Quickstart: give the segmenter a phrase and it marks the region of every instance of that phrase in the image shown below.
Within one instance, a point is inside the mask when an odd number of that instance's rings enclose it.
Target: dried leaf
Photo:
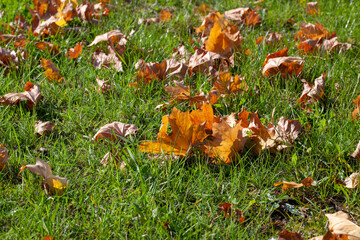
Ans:
[[[120,170],[122,170],[126,167],[126,163],[122,160],[119,151],[116,149],[111,149],[111,151],[107,153],[106,154],[102,159],[100,163],[101,164],[104,166],[106,166],[110,163],[114,163]]]
[[[360,108],[360,95],[358,95],[356,99],[353,100],[355,107],[355,108],[352,114],[352,118],[354,119],[358,119],[357,113],[358,115]],[[360,152],[360,149],[359,150]]]
[[[70,48],[67,53],[66,56],[70,58],[71,59],[75,59],[81,54],[83,47],[82,42],[78,42],[75,46],[74,48]]]
[[[32,87],[27,91],[19,93],[9,93],[0,98],[0,103],[6,106],[9,105],[14,105],[20,101],[26,101],[31,110],[41,99],[41,94],[38,85],[32,85]],[[27,85],[27,90],[29,86],[30,85]]]
[[[310,105],[314,103],[312,102],[319,102],[324,92],[325,84],[324,80],[326,76],[326,74],[322,74],[320,77],[316,78],[314,82],[315,84],[308,83],[307,81],[303,79],[302,81],[304,84],[304,89],[300,98],[298,101],[298,103],[302,109],[306,110],[311,113],[311,109],[306,105]]]
[[[308,39],[317,40],[321,38],[328,39],[330,39],[336,36],[336,32],[334,32],[330,34],[328,30],[325,30],[323,25],[317,22],[315,24],[307,23],[302,23],[300,27],[300,31],[299,32],[295,34],[295,40],[298,40],[303,41]]]
[[[306,5],[306,11],[308,15],[318,15],[318,2],[308,2]]]
[[[8,149],[4,147],[4,146],[0,144],[0,170],[2,170],[5,166],[9,159],[8,150]]]
[[[314,181],[311,177],[308,177],[306,178],[301,181],[304,186],[306,187],[310,187],[311,185]]]
[[[202,4],[194,9],[194,12],[196,12],[200,14],[201,15],[205,15],[209,13],[210,11],[210,6],[209,8],[206,4],[202,3]]]
[[[221,27],[221,29],[223,29],[229,24],[228,21],[225,20],[223,15],[216,11],[213,11],[213,12],[206,16],[201,25],[199,28],[195,28],[196,30],[197,35],[202,36],[200,37],[205,38],[209,36],[211,28],[213,27],[215,22],[219,24]]]
[[[283,190],[286,190],[295,188],[299,188],[304,186],[301,182],[301,184],[295,182],[291,182],[283,181],[284,182],[280,182],[274,183],[274,187],[275,186],[283,185]]]
[[[217,91],[223,98],[227,95],[234,94],[243,94],[248,88],[248,84],[244,81],[244,77],[237,75],[236,74],[234,78],[229,72],[219,72],[215,81],[213,81],[213,86],[212,90]]]
[[[265,39],[265,44],[273,47],[280,44],[283,37],[281,34],[274,32],[272,32],[267,35]],[[260,37],[256,39],[256,43],[259,44],[264,40],[264,37]]]
[[[110,90],[112,87],[113,89],[113,86],[106,83],[109,82],[102,79],[98,78],[96,80],[99,87],[99,90],[97,91],[102,92],[106,92]]]
[[[170,12],[170,11],[162,9],[160,13],[160,21],[165,22],[169,22],[173,16]]]
[[[349,240],[359,240],[360,238],[360,227],[355,224],[349,220],[349,215],[341,211],[340,211],[333,214],[326,214],[324,215],[328,218],[329,224],[329,230],[338,235],[342,234],[347,236]]]
[[[238,24],[240,24],[244,22],[246,17],[249,13],[251,10],[251,8],[247,7],[243,8],[238,8],[229,10],[224,12],[224,16],[225,18],[230,20]]]
[[[35,132],[41,135],[44,135],[47,130],[48,132],[52,131],[55,125],[55,124],[49,121],[45,122],[39,121],[37,121],[35,125]]]
[[[38,42],[36,42],[35,45],[37,48],[41,50],[50,52],[53,55],[57,55],[59,53],[58,46],[48,42],[42,41]]]
[[[234,158],[238,152],[242,150],[247,140],[247,136],[243,134],[243,129],[241,122],[237,123],[237,124],[233,129],[226,121],[222,121],[213,123],[212,130],[213,131],[212,136],[213,136],[212,140],[207,141],[206,144],[201,149],[210,157],[214,159],[219,158],[219,163],[230,163]]]
[[[116,141],[122,139],[118,137],[124,137],[124,138],[131,134],[135,134],[138,129],[135,125],[131,124],[127,124],[119,122],[112,122],[114,123],[107,124],[100,128],[93,138],[93,140],[97,141],[98,139],[105,138],[111,141]]]
[[[224,57],[219,54],[195,47],[195,52],[191,57],[188,64],[189,70],[190,68],[192,72],[205,74],[206,75],[213,74],[213,73],[218,71],[219,70],[224,71],[228,69],[228,64],[225,59]]]
[[[114,68],[117,72],[122,72],[123,70],[122,66],[122,62],[119,58],[116,52],[109,46],[108,48],[109,54],[105,54],[102,50],[97,49],[94,53],[92,57],[92,64],[95,68],[100,69],[103,67],[106,68],[110,68],[110,67]]]
[[[205,49],[208,51],[214,52],[219,54],[228,58],[232,55],[232,53],[240,49],[241,44],[244,39],[241,35],[237,27],[238,26],[229,26],[231,25],[226,26],[224,30],[222,30],[221,25],[217,22],[215,22],[212,28],[211,28],[209,37],[205,42]]]
[[[284,49],[272,54],[269,54],[266,58],[263,65],[262,76],[268,76],[275,75],[280,72],[283,77],[287,75],[294,75],[298,76],[301,72],[304,64],[304,59],[303,59],[299,57],[288,57],[287,54],[287,48]]]
[[[347,188],[358,188],[359,186],[360,177],[360,173],[355,172],[357,173],[352,173],[348,178],[347,176],[344,182],[345,184],[346,189]]]
[[[226,202],[219,204],[220,211],[221,209],[224,213],[224,216],[227,217],[227,215],[231,215],[232,207],[233,205],[229,203]]]
[[[279,239],[277,240],[303,240],[302,236],[298,233],[294,233],[290,232],[285,229],[282,230],[284,231],[278,234]]]
[[[179,109],[174,108],[171,114],[163,116],[162,123],[160,128],[158,137],[157,142],[151,141],[145,141],[140,144],[139,147],[142,152],[171,154],[172,153],[175,155],[184,156],[191,152],[192,148],[202,143],[204,139],[208,136],[205,131],[205,124],[197,124],[192,121],[189,111],[185,112],[181,112]],[[172,131],[169,135],[167,132],[167,128],[169,123]]]
[[[51,60],[46,59],[42,58],[41,63],[42,67],[46,70],[45,73],[45,75],[49,81],[53,81],[52,80],[59,82],[64,79],[59,69],[53,64]]]
[[[220,118],[215,116],[214,115],[213,109],[211,105],[207,103],[204,103],[199,109],[195,110],[194,110],[190,113],[190,117],[191,119],[194,124],[203,124],[205,121],[205,128],[207,132],[207,133],[211,133],[212,127],[214,123],[219,122],[220,122]]]
[[[45,186],[49,189],[52,194],[62,195],[63,191],[68,187],[68,179],[66,178],[55,176],[52,173],[51,168],[49,163],[43,161],[39,158],[36,159],[36,164],[34,165],[23,165],[23,167],[20,172],[25,168],[26,168],[31,172],[38,175],[42,176],[44,179]]]
[[[125,45],[127,42],[126,35],[125,35],[119,30],[114,30],[104,34],[96,36],[94,40],[89,46],[89,47],[97,44],[100,42],[107,41],[109,44],[114,46],[114,45],[118,43],[122,45]]]

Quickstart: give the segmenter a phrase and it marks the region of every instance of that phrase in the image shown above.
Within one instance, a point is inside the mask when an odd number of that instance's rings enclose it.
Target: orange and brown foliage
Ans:
[[[63,77],[59,69],[53,64],[51,60],[46,59],[42,58],[41,63],[42,67],[46,70],[44,74],[46,74],[45,75],[49,81],[54,81],[61,82],[62,79],[63,81]]]

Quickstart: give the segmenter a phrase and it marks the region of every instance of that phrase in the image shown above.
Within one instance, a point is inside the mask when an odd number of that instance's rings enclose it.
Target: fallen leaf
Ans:
[[[295,188],[299,188],[304,186],[306,187],[310,187],[312,182],[315,181],[310,177],[308,177],[304,179],[303,178],[302,183],[290,182],[285,181],[281,182],[274,183],[274,187],[275,186],[283,185],[283,190],[286,190]]]
[[[358,115],[360,108],[360,95],[358,95],[356,99],[353,100],[355,107],[355,108],[352,114],[352,118],[354,119],[358,119],[357,113]],[[360,152],[360,149],[359,150]]]
[[[300,50],[304,53],[310,54],[319,51],[330,52],[334,52],[347,51],[351,46],[351,44],[347,43],[341,43],[338,41],[336,36],[335,36],[330,39],[319,38],[318,40],[308,39],[298,44],[297,47]]]
[[[101,127],[98,132],[97,132],[93,138],[93,140],[97,141],[98,139],[105,138],[111,141],[116,141],[122,139],[119,137],[124,137],[124,138],[131,134],[135,134],[138,129],[135,125],[131,124],[127,124],[119,122],[112,122],[114,123],[107,124]]]
[[[251,8],[247,7],[243,8],[238,8],[229,10],[224,12],[224,16],[225,18],[230,20],[236,23],[236,24],[240,24],[244,22],[246,17],[249,13],[251,10]]]
[[[281,41],[283,37],[281,34],[274,32],[270,33],[264,38],[265,37],[259,37],[256,39],[256,43],[259,44],[265,39],[265,44],[273,47],[274,46],[280,45]]]
[[[189,61],[188,66],[191,71],[195,73],[201,73],[206,75],[210,75],[220,70],[220,71],[224,71],[228,70],[228,63],[224,57],[217,53],[198,48],[195,47],[195,52],[191,57]]]
[[[98,78],[97,77],[96,81],[98,85],[99,89],[98,91],[101,92],[106,92],[110,90],[112,87],[113,89],[113,86],[106,83],[109,82],[102,79]]]
[[[324,92],[325,86],[325,82],[324,80],[326,76],[326,74],[322,74],[321,76],[315,79],[314,84],[308,83],[305,79],[301,80],[304,84],[304,89],[300,98],[298,101],[298,103],[302,109],[306,110],[309,112],[313,111],[307,106],[319,101],[320,101],[321,98]]]
[[[62,79],[63,81],[63,77],[59,69],[53,64],[51,60],[46,59],[42,58],[41,63],[42,67],[47,71],[45,71],[45,75],[49,81],[55,80],[53,81],[61,82]]]
[[[145,141],[140,144],[139,147],[142,152],[171,154],[172,153],[175,155],[184,156],[191,152],[192,148],[195,147],[204,141],[204,140],[208,135],[205,131],[205,123],[199,125],[193,122],[190,116],[189,111],[185,112],[181,112],[179,109],[174,108],[171,114],[163,116],[162,123],[159,132],[157,141]],[[172,131],[169,135],[167,132],[167,129],[169,122]]]
[[[358,188],[359,186],[360,177],[360,173],[355,172],[357,173],[352,173],[348,178],[347,176],[344,182],[345,184],[346,189],[347,188]]]
[[[280,72],[283,77],[289,75],[294,75],[299,76],[303,68],[304,63],[304,59],[303,59],[299,57],[291,57],[287,56],[287,48],[284,49],[272,54],[269,54],[264,62],[263,66],[262,75],[264,76],[268,76],[275,75]]]
[[[170,12],[170,11],[162,9],[160,13],[160,21],[165,22],[169,22],[173,16]]]
[[[127,42],[126,35],[125,35],[119,30],[114,30],[104,34],[96,36],[92,43],[89,45],[88,45],[89,47],[97,44],[100,42],[106,41],[111,45],[115,46],[115,44],[120,43],[118,44],[125,45]]]
[[[202,3],[201,5],[195,8],[194,12],[196,12],[200,14],[201,15],[207,15],[210,11],[210,6],[209,8],[206,4]]]
[[[324,25],[321,24],[317,22],[315,24],[307,23],[302,23],[300,26],[300,30],[299,32],[295,34],[295,40],[298,40],[303,41],[308,39],[317,40],[321,38],[328,39],[330,39],[336,36],[336,32],[334,32],[330,34],[329,31],[324,29]]]
[[[220,122],[220,118],[215,116],[214,117],[214,112],[212,106],[209,104],[205,102],[199,109],[195,110],[194,110],[190,113],[190,117],[193,123],[196,124],[203,124],[205,121],[205,129],[208,134],[211,133],[213,124],[217,122]]]
[[[9,159],[8,150],[8,149],[4,147],[4,146],[0,144],[0,170],[2,170],[5,166]]]
[[[113,148],[107,153],[106,154],[102,159],[100,163],[101,164],[104,166],[106,166],[110,163],[114,163],[120,170],[124,169],[126,167],[126,163],[122,160],[119,152],[117,149]]]
[[[0,103],[6,106],[9,105],[14,105],[20,101],[27,101],[27,103],[30,109],[34,109],[32,108],[39,102],[41,98],[41,94],[38,85],[33,85],[30,89],[24,92],[18,93],[9,93],[0,98]],[[28,89],[29,85],[27,83],[26,89]]]
[[[66,56],[70,58],[71,59],[75,59],[81,54],[83,47],[82,42],[78,42],[75,46],[74,48],[70,48],[67,53]]]
[[[303,240],[302,236],[298,233],[294,233],[290,232],[285,229],[283,229],[283,232],[279,233],[278,236],[279,237],[278,240]]]
[[[216,21],[210,31],[209,37],[205,42],[205,49],[208,51],[214,52],[228,58],[229,57],[235,52],[240,49],[241,44],[244,39],[241,35],[237,27],[238,26],[229,26],[231,25],[226,26],[224,30],[221,29],[221,25],[217,22]]]
[[[202,23],[200,27],[196,28],[195,27],[196,33],[197,35],[203,37],[201,38],[205,38],[209,36],[211,28],[213,27],[215,22],[219,24],[221,27],[221,29],[224,29],[229,23],[228,21],[224,19],[224,15],[222,15],[217,11],[213,11],[213,12],[206,16]]]
[[[103,67],[106,68],[110,68],[110,67],[114,68],[117,72],[122,72],[123,70],[122,66],[122,62],[115,51],[109,46],[108,45],[108,50],[109,54],[104,53],[103,51],[98,49],[93,53],[92,60],[92,64],[95,68],[100,69]]]
[[[341,211],[340,211],[333,214],[326,214],[324,215],[328,218],[329,224],[329,230],[338,235],[342,234],[347,236],[349,240],[359,240],[360,238],[360,227],[355,224],[349,220],[349,215]]]
[[[224,213],[224,216],[227,217],[227,215],[231,215],[232,207],[233,205],[229,203],[226,202],[219,204],[220,211],[221,209]]]
[[[36,42],[35,45],[38,49],[49,52],[53,55],[57,55],[59,53],[58,46],[48,42],[42,41],[38,42]]]
[[[43,135],[47,132],[48,132],[52,131],[55,125],[55,124],[49,121],[44,122],[40,121],[37,121],[35,125],[35,132],[41,135]]]
[[[243,129],[241,122],[237,123],[237,125],[233,128],[225,121],[218,122],[214,122],[212,126],[212,140],[206,141],[206,145],[202,146],[202,150],[210,157],[215,159],[217,158],[219,159],[218,163],[229,163],[233,160],[237,153],[243,149],[247,140],[248,139],[246,135],[243,135]]]
[[[318,2],[308,2],[306,5],[306,11],[308,15],[318,15]]]
[[[23,165],[22,169],[19,171],[21,172],[26,168],[31,172],[38,175],[42,176],[44,178],[44,182],[47,189],[53,194],[62,195],[64,190],[68,187],[68,179],[63,177],[55,176],[52,173],[51,168],[49,163],[45,162],[39,158],[36,159],[36,164],[34,165]]]
[[[146,19],[142,18],[138,19],[138,25],[144,24],[149,25],[152,23],[156,23],[160,22],[160,18],[156,17],[154,18],[150,18]]]
[[[213,81],[213,86],[212,90],[217,91],[223,98],[227,95],[234,94],[243,94],[248,88],[248,84],[244,81],[244,77],[237,75],[236,74],[234,78],[229,72],[219,72],[217,75],[216,80]]]

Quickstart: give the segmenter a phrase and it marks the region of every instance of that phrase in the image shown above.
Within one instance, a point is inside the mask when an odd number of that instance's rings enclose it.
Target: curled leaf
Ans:
[[[126,137],[131,134],[135,134],[138,129],[135,125],[131,124],[127,124],[119,122],[112,122],[114,123],[107,124],[100,128],[93,138],[93,140],[97,141],[98,139],[105,138],[110,140],[111,141],[116,141],[120,139],[119,137]]]
[[[80,42],[78,42],[75,46],[74,48],[70,48],[67,53],[66,56],[70,58],[71,59],[75,59],[81,54],[83,47],[82,43]]]
[[[38,85],[34,85],[30,84],[32,85],[30,89],[29,90],[29,85],[27,85],[26,89],[28,89],[27,91],[19,93],[9,93],[0,98],[0,103],[6,106],[9,105],[14,105],[20,101],[27,101],[27,103],[31,110],[41,99],[41,94]]]
[[[314,82],[315,84],[308,83],[305,79],[301,81],[304,82],[304,89],[300,98],[298,101],[298,103],[302,109],[308,109],[308,112],[312,112],[311,111],[307,105],[309,105],[313,103],[314,102],[319,102],[324,92],[325,86],[325,82],[324,80],[326,76],[326,74],[322,74],[320,77],[316,78]]]
[[[2,170],[5,166],[8,161],[9,157],[8,153],[8,149],[4,147],[4,146],[0,144],[0,170]]]
[[[44,135],[46,131],[47,132],[48,132],[52,131],[55,125],[55,124],[49,121],[45,122],[39,121],[37,121],[35,125],[35,132],[41,135]]]
[[[53,80],[58,82],[62,82],[60,81],[63,80],[63,77],[59,69],[53,64],[51,60],[46,59],[42,58],[41,63],[42,67],[46,70],[44,74],[46,74],[45,75],[49,81]]]
[[[359,187],[360,177],[360,173],[356,172],[357,173],[353,173],[348,177],[346,177],[345,181],[344,181],[346,189],[347,188],[357,188]]]

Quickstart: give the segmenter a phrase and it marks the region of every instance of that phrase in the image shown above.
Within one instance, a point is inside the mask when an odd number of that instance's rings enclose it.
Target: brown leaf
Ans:
[[[205,128],[207,132],[207,133],[211,133],[212,129],[213,123],[220,122],[220,118],[215,116],[214,115],[213,109],[211,105],[207,103],[204,103],[199,109],[195,110],[194,110],[190,113],[190,117],[191,119],[194,124],[203,124],[205,121]]]
[[[8,149],[4,147],[4,146],[0,144],[0,170],[2,170],[5,166],[9,159],[8,150]]]
[[[38,85],[33,85],[29,90],[24,92],[18,93],[9,93],[0,98],[0,103],[6,106],[9,105],[14,105],[20,101],[27,101],[27,103],[31,110],[40,100],[41,96],[41,94]]]
[[[317,40],[321,38],[327,39],[334,38],[332,37],[336,36],[336,32],[334,32],[330,34],[328,30],[325,30],[323,25],[317,22],[315,24],[307,23],[302,23],[300,27],[300,31],[299,32],[295,34],[295,40],[299,40],[303,41],[308,39]]]
[[[281,116],[277,125],[274,130],[275,130],[275,134],[273,137],[276,142],[277,146],[276,145],[276,150],[279,151],[293,145],[294,142],[302,130],[301,123],[297,120],[290,120],[286,118],[282,117]]]
[[[70,58],[71,59],[76,59],[82,52],[83,47],[82,42],[78,42],[75,46],[74,48],[70,48],[67,53],[66,56]]]
[[[324,215],[328,218],[329,224],[329,230],[338,235],[342,234],[347,235],[348,239],[351,240],[359,240],[360,238],[360,227],[355,224],[349,220],[349,215],[341,211],[340,211],[333,214],[326,214]]]
[[[23,165],[23,166],[20,172],[21,172],[26,168],[31,172],[38,175],[42,176],[44,178],[44,182],[47,189],[53,194],[62,195],[63,191],[68,187],[68,179],[66,178],[55,176],[52,173],[51,168],[49,163],[43,161],[39,158],[36,159],[36,164],[34,165]]]
[[[187,49],[186,49],[184,44],[182,42],[182,44],[177,47],[178,48],[173,48],[173,53],[171,57],[173,58],[171,59],[175,59],[183,63],[186,63],[190,57],[191,55]]]
[[[306,5],[306,11],[308,15],[318,15],[318,2],[308,2]]]
[[[204,139],[208,136],[205,131],[205,124],[197,124],[192,121],[189,111],[185,112],[181,112],[179,109],[174,108],[171,114],[163,116],[162,123],[160,128],[157,142],[151,141],[145,141],[140,144],[139,147],[142,152],[171,154],[172,153],[175,155],[184,156],[191,152],[192,148],[202,143]],[[169,135],[167,132],[167,128],[169,123],[172,131]]]
[[[35,125],[35,132],[41,135],[44,135],[46,132],[47,130],[48,132],[52,131],[55,125],[55,124],[49,121],[45,122],[39,121],[37,121]]]
[[[274,32],[272,32],[267,35],[265,39],[265,43],[266,45],[275,46],[280,44],[283,37],[281,34]],[[264,37],[260,37],[256,39],[256,43],[259,44],[264,40]]]
[[[89,45],[88,45],[89,47],[97,44],[100,42],[107,41],[110,45],[115,46],[115,44],[119,43],[121,45],[125,45],[127,42],[126,35],[125,35],[119,30],[114,30],[104,34],[96,36],[92,43]]]
[[[311,177],[308,177],[306,178],[301,181],[304,186],[306,187],[310,187],[311,185],[314,181]]]
[[[1,69],[2,67],[9,68],[13,66],[11,65],[15,65],[19,63],[19,60],[15,51],[11,51],[7,49],[1,48],[0,46],[0,65]]]
[[[346,189],[347,188],[357,188],[359,187],[360,177],[360,173],[356,172],[357,173],[353,173],[348,177],[346,177],[345,181],[344,181]]]
[[[286,190],[295,188],[299,188],[304,186],[301,182],[301,184],[295,182],[291,182],[283,181],[284,182],[280,182],[274,183],[274,187],[275,186],[283,185],[283,190]]]
[[[45,73],[45,75],[49,81],[53,81],[52,80],[59,82],[64,79],[59,69],[53,64],[51,60],[46,59],[42,58],[41,63],[42,67],[46,70]]]
[[[103,67],[106,68],[110,68],[110,67],[114,68],[117,72],[122,72],[123,70],[122,66],[122,62],[119,58],[116,52],[109,46],[108,48],[109,54],[105,54],[102,50],[97,49],[94,53],[92,57],[92,64],[95,68],[100,69]]]
[[[196,12],[200,14],[201,15],[207,15],[210,11],[210,6],[209,8],[206,4],[202,3],[202,4],[194,9],[194,12]]]
[[[113,89],[113,86],[106,83],[109,82],[102,79],[98,78],[96,80],[99,87],[99,90],[97,91],[102,92],[106,92],[110,90],[112,87]]]
[[[307,54],[313,53],[318,51],[331,52],[337,52],[342,51],[340,50],[347,51],[351,46],[351,44],[347,43],[341,43],[338,41],[336,36],[335,36],[330,39],[328,39],[320,38],[316,40],[308,39],[298,44],[297,47],[300,50],[304,53],[309,53]]]
[[[48,42],[42,41],[38,42],[36,42],[35,45],[38,49],[49,52],[53,55],[57,55],[59,53],[58,46]]]
[[[248,26],[253,26],[257,25],[261,23],[261,18],[260,18],[258,13],[254,10],[255,11],[250,11],[248,15],[245,18],[245,25]]]
[[[212,90],[214,90],[218,92],[223,98],[227,95],[234,94],[234,95],[239,94],[243,94],[248,88],[248,84],[244,81],[244,77],[237,75],[236,74],[234,78],[229,72],[219,72],[215,81],[213,81],[213,86]]]
[[[227,215],[231,215],[232,207],[233,205],[229,203],[226,202],[219,204],[220,211],[221,209],[224,213],[224,216],[227,217]]]
[[[195,28],[196,30],[197,35],[203,37],[201,38],[205,38],[209,36],[211,28],[213,27],[215,22],[217,22],[221,27],[221,29],[223,29],[229,24],[228,21],[225,20],[223,15],[216,11],[213,11],[213,12],[206,16],[201,25],[199,28]]]
[[[243,8],[238,8],[229,10],[224,12],[224,16],[225,18],[230,20],[238,24],[240,24],[244,22],[246,17],[249,13],[251,10],[251,8],[247,7]]]
[[[138,25],[144,24],[149,25],[152,23],[156,23],[160,22],[160,18],[156,17],[154,18],[147,18],[149,19],[140,18],[138,21]]]
[[[116,149],[111,149],[102,159],[100,163],[101,164],[104,166],[106,166],[110,163],[115,163],[113,164],[121,170],[122,170],[126,167],[126,163],[122,160],[119,151]]]
[[[188,64],[189,69],[193,72],[197,73],[201,73],[207,75],[213,74],[213,73],[218,71],[219,70],[224,71],[228,69],[228,64],[225,59],[224,57],[219,54],[195,47],[195,52],[191,57]]]
[[[285,229],[282,230],[284,231],[278,234],[279,239],[277,240],[303,240],[302,236],[298,233],[294,233],[290,232]]]
[[[213,131],[212,136],[212,140],[207,141],[206,145],[202,146],[202,150],[210,157],[215,159],[219,158],[218,163],[230,163],[234,158],[238,152],[242,150],[247,140],[247,136],[243,136],[243,128],[240,121],[233,129],[226,121],[222,121],[213,123],[212,130]]]
[[[138,129],[135,125],[131,124],[127,124],[119,122],[112,122],[114,123],[107,124],[100,128],[93,138],[93,140],[97,141],[98,139],[105,138],[111,141],[116,141],[122,139],[118,137],[124,137],[124,138],[131,134],[135,134]]]
[[[262,76],[268,76],[275,75],[280,72],[283,77],[289,75],[294,75],[298,76],[301,72],[304,64],[304,59],[303,59],[299,57],[288,57],[287,54],[287,48],[284,49],[272,54],[269,54],[266,58],[263,65]]]
[[[311,109],[306,105],[310,105],[314,103],[312,102],[319,102],[324,92],[325,85],[325,81],[324,80],[326,76],[326,74],[322,74],[320,77],[316,78],[314,82],[315,84],[308,83],[307,81],[303,79],[302,82],[304,82],[304,89],[300,98],[298,101],[298,103],[302,109],[306,110],[311,113]]]

